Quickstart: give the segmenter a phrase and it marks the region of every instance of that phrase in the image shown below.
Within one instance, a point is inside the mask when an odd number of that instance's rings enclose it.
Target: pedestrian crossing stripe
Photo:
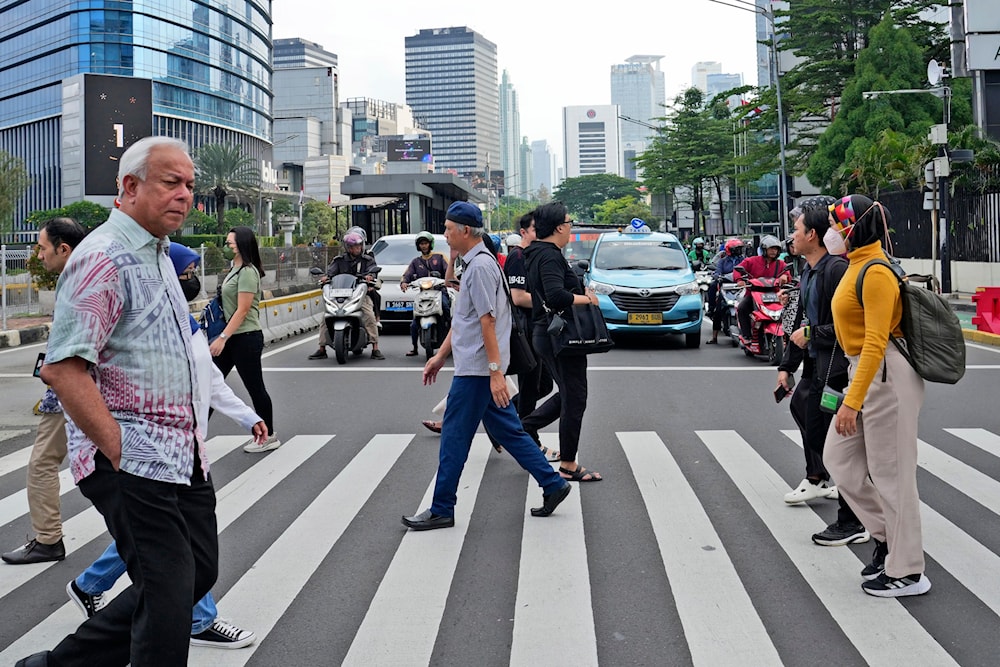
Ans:
[[[617,432],[617,436],[647,513],[681,624],[692,665],[728,665],[734,656],[753,656],[754,665],[782,664],[782,657],[735,566],[720,535],[666,443],[654,432]],[[851,550],[815,547],[806,538],[826,525],[816,513],[780,502],[789,485],[737,431],[709,430],[694,432],[766,528],[817,600],[868,664],[952,665],[958,663],[900,601],[872,599],[859,591],[861,563]],[[192,647],[190,665],[247,665],[303,590],[307,582],[411,442],[414,434],[375,435],[219,600],[220,611],[235,616],[258,636],[257,644],[237,652]],[[405,533],[351,643],[344,664],[430,664],[469,525],[475,520],[476,499],[492,449],[484,435],[476,438],[463,476],[454,530]],[[509,662],[513,665],[563,662],[572,655],[574,665],[598,665],[598,645],[591,590],[581,485],[575,489],[552,518],[524,520]],[[921,507],[926,552],[946,572],[1000,617],[1000,590],[983,584],[1000,571],[1000,557],[925,503]],[[292,475],[333,438],[332,434],[292,438],[217,491],[220,534]],[[1000,516],[1000,483],[921,439],[918,459],[920,467],[995,515]],[[0,665],[53,645],[77,627],[81,617],[72,603],[61,601],[56,610],[0,651]],[[91,507],[65,522],[67,553],[105,535],[103,518]],[[0,596],[6,596],[55,564],[44,563],[17,567],[0,566]],[[944,429],[948,433],[995,456],[1000,452],[1000,437],[984,429]],[[245,436],[220,436],[208,441],[210,461],[220,459],[246,442]],[[524,513],[539,502],[539,487],[528,477]],[[399,512],[420,511],[429,506],[434,483],[432,478],[419,505]],[[542,443],[556,448],[557,434],[545,433]],[[786,430],[781,432],[801,448],[798,431]],[[11,506],[13,494],[0,501],[0,509]],[[128,586],[124,576],[111,595]],[[553,545],[558,545],[558,567],[554,567]],[[399,517],[393,515],[386,524],[396,526]]]

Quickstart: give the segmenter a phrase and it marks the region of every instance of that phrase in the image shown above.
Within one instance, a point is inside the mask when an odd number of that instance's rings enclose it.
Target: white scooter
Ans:
[[[431,358],[443,342],[450,328],[450,320],[444,306],[444,296],[447,290],[445,280],[433,273],[431,277],[419,278],[409,285],[410,289],[416,288],[419,292],[414,296],[413,309],[413,315],[418,327],[420,344],[424,347],[427,359]]]
[[[345,364],[349,351],[356,356],[360,355],[370,342],[362,321],[362,306],[369,289],[373,285],[362,277],[358,277],[348,274],[338,274],[323,285],[323,296],[326,310],[324,324],[327,328],[338,364]],[[314,268],[309,271],[314,275],[324,275],[323,269]],[[378,269],[371,275],[377,275]]]

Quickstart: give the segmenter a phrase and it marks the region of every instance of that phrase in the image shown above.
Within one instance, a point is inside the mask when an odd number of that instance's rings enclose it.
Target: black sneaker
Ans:
[[[812,536],[812,541],[818,545],[827,546],[841,546],[853,543],[864,543],[870,540],[870,535],[860,523],[850,523],[838,521],[830,525],[823,531]]]
[[[317,360],[329,358],[326,351],[325,348],[316,351],[308,356],[308,360]]]
[[[373,349],[372,353],[371,354],[371,358],[377,360],[384,360],[385,358],[381,351],[377,349]]]
[[[66,587],[66,591],[69,598],[84,614],[88,618],[92,617],[107,604],[103,594],[91,595],[84,592],[75,582],[75,580],[71,580]]]
[[[887,598],[920,595],[930,591],[931,583],[926,575],[914,574],[899,578],[893,578],[882,572],[877,578],[863,583],[862,588],[864,592],[870,595]]]
[[[198,634],[190,636],[190,644],[194,646],[201,646],[225,649],[238,649],[250,645],[255,639],[254,633],[240,628],[226,621],[217,618],[209,628]]]
[[[876,539],[872,559],[870,563],[862,570],[861,575],[867,582],[875,579],[884,572],[885,566],[885,562],[888,552],[887,542],[883,542]]]
[[[65,559],[65,547],[62,539],[50,546],[39,542],[35,539],[31,539],[25,544],[11,552],[3,553],[0,557],[5,562],[9,564],[29,564],[54,561],[61,561]]]

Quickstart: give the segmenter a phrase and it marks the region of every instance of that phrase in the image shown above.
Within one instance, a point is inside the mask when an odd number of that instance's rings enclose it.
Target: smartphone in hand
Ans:
[[[794,387],[795,383],[793,376],[789,375],[787,382],[788,386],[787,390],[783,385],[778,385],[774,392],[775,402],[780,403],[791,391]]]

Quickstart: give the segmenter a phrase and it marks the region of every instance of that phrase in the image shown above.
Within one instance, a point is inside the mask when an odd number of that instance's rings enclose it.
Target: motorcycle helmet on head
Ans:
[[[501,237],[497,234],[493,233],[489,235],[495,249],[499,251],[501,247]]]
[[[743,243],[739,239],[731,238],[725,242],[724,249],[727,255],[732,256],[736,256],[743,253]]]
[[[782,245],[779,239],[772,235],[766,235],[761,239],[759,247],[761,251],[764,252],[769,248],[774,247],[781,249]]]
[[[357,226],[353,226],[347,230],[346,234],[355,233],[359,235],[362,239],[363,244],[367,244],[368,239],[367,234],[363,227]]]
[[[704,246],[705,242],[703,238],[701,237],[697,237],[692,241],[692,245],[696,247],[700,245]]]
[[[519,234],[513,233],[507,235],[504,240],[507,248],[509,249],[520,245],[522,241],[522,238]]]
[[[420,251],[420,241],[428,241],[430,244],[430,250],[434,250],[434,244],[435,240],[433,234],[427,231],[423,231],[418,233],[415,239],[415,245],[417,250]]]
[[[343,238],[343,244],[345,247],[360,246],[364,246],[364,239],[359,233],[350,230]]]

